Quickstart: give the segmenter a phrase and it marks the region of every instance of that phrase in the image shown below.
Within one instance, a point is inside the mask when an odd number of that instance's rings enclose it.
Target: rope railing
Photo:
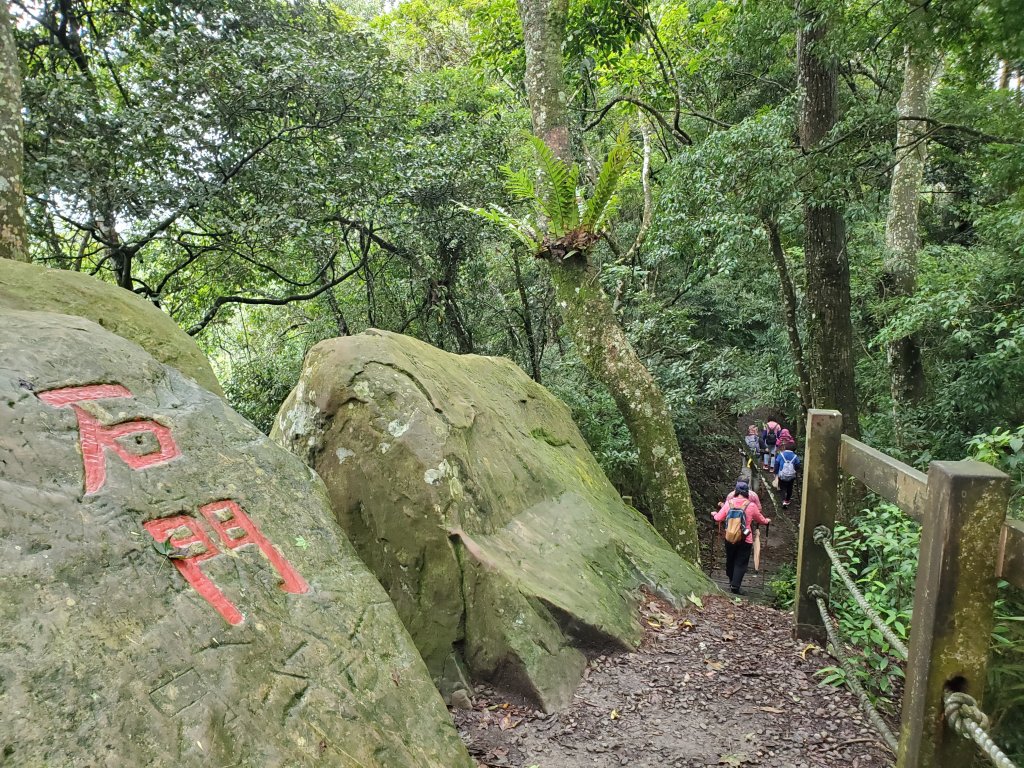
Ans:
[[[987,732],[989,720],[986,714],[979,709],[974,698],[964,693],[947,690],[944,695],[944,714],[949,725],[954,731],[963,737],[972,739],[980,750],[996,768],[1017,768],[1014,762],[997,747]]]
[[[825,595],[824,591],[817,585],[812,585],[807,592],[815,599],[827,634],[829,643],[833,646],[836,660],[843,671],[847,685],[858,698],[862,709],[876,729],[895,754],[898,748],[898,743],[895,737],[871,701],[867,693],[856,679],[854,671],[842,656],[841,652],[842,646],[839,640],[837,626],[829,613],[824,599]]]
[[[826,526],[817,526],[812,533],[815,543],[823,546],[829,557],[836,572],[861,609],[887,641],[892,648],[905,660],[909,657],[909,650],[902,640],[898,637],[867,601],[864,595],[857,587],[847,571],[840,562],[839,555],[831,543],[831,532]]]
[[[962,737],[971,739],[996,768],[1017,768],[1014,762],[997,747],[987,732],[989,720],[974,698],[965,693],[946,690],[943,698],[944,715],[950,727]],[[856,678],[853,670],[842,656],[837,623],[829,613],[825,600],[827,593],[818,585],[811,585],[807,593],[816,601],[828,639],[834,650],[834,656],[843,672],[847,686],[858,697],[862,709],[876,729],[894,753],[898,751],[898,742]],[[897,653],[905,660],[909,658],[909,649],[870,605],[840,561],[840,556],[831,543],[831,530],[825,526],[817,526],[813,532],[813,541],[824,548],[836,572],[861,609]]]

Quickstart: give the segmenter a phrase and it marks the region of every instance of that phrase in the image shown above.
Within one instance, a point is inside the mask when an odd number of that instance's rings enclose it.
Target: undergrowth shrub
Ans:
[[[905,643],[908,638],[921,527],[892,504],[882,503],[863,511],[852,519],[848,526],[836,525],[832,541],[852,579],[864,594],[866,601]],[[846,645],[839,650],[877,707],[890,711],[899,711],[894,698],[902,689],[903,670],[887,641],[863,612],[839,578],[834,575],[831,593],[831,609],[838,622],[840,635]],[[818,672],[825,684],[837,685],[845,683],[845,673],[840,666],[830,666]]]

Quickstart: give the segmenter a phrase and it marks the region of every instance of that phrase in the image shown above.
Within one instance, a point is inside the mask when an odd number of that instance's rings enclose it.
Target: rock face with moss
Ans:
[[[115,334],[136,343],[159,361],[177,369],[207,389],[219,395],[224,394],[208,361],[196,344],[169,316],[141,297],[119,287],[78,272],[52,269],[8,260],[0,260],[0,308],[56,312],[88,318]]]
[[[633,609],[641,585],[678,603],[692,591],[705,592],[709,586],[700,572],[675,554],[641,515],[624,505],[589,451],[564,405],[507,359],[452,355],[405,336],[371,330],[362,335],[322,342],[308,354],[300,381],[281,409],[271,436],[304,458],[325,479],[335,512],[361,556],[382,581],[444,694],[463,684],[464,661],[473,675],[519,690],[550,711],[568,705],[583,668],[587,649],[635,647],[642,634]]]
[[[470,761],[421,659],[386,594],[357,556],[332,517],[323,483],[295,457],[272,443],[217,397],[132,344],[82,317],[0,309],[0,499],[0,712],[0,763],[22,766],[335,766],[377,768],[470,768]]]

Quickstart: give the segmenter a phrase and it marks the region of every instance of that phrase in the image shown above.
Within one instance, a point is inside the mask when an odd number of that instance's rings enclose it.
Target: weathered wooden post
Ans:
[[[993,605],[996,594],[996,564],[1001,531],[1008,502],[1008,477],[988,465],[973,461],[931,462],[927,486],[927,500],[922,529],[899,743],[898,768],[947,768],[970,765],[976,752],[973,742],[954,733],[943,720],[943,693],[946,686],[973,696],[981,705],[986,679],[986,667],[994,620]]]
[[[842,415],[836,410],[810,409],[808,413],[801,508],[800,534],[797,570],[797,583],[794,607],[795,635],[798,639],[808,639],[823,645],[826,639],[824,626],[814,598],[807,593],[811,585],[818,585],[828,594],[830,588],[831,572],[830,561],[824,548],[813,541],[814,528],[821,525],[833,529],[838,506],[839,484],[839,460],[842,431]]]

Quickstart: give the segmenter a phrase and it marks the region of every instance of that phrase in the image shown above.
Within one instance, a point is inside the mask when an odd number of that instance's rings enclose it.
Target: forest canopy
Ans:
[[[520,17],[512,0],[416,0],[390,5],[250,0],[144,4],[98,0],[12,3],[24,81],[25,179],[33,261],[98,275],[154,301],[194,336],[211,356],[234,405],[265,428],[294,380],[304,351],[320,339],[378,327],[408,333],[453,351],[505,355],[566,398],[613,479],[626,490],[635,479],[637,455],[614,405],[580,360],[557,306],[548,266],[509,232],[472,211],[495,206],[517,217],[530,207],[508,182],[509,172],[535,173]],[[592,189],[607,154],[623,134],[629,149],[606,224],[591,254],[618,321],[665,393],[684,447],[698,443],[704,415],[778,404],[796,420],[803,406],[832,405],[814,383],[838,370],[815,340],[823,290],[848,290],[852,376],[864,434],[912,462],[964,455],[973,436],[1015,431],[1024,421],[1016,384],[1022,375],[1022,84],[1024,36],[1009,3],[821,2],[814,6],[816,38],[800,44],[835,74],[834,121],[811,146],[800,136],[802,81],[797,56],[798,30],[810,29],[789,2],[613,3],[575,0],[567,6],[563,61],[572,148],[581,189]],[[807,208],[832,211],[842,221],[848,288],[831,289],[807,251]],[[898,169],[917,164],[909,203],[893,188]],[[897,231],[907,204],[918,211],[909,234]],[[892,351],[909,338],[913,348],[909,361]]]

